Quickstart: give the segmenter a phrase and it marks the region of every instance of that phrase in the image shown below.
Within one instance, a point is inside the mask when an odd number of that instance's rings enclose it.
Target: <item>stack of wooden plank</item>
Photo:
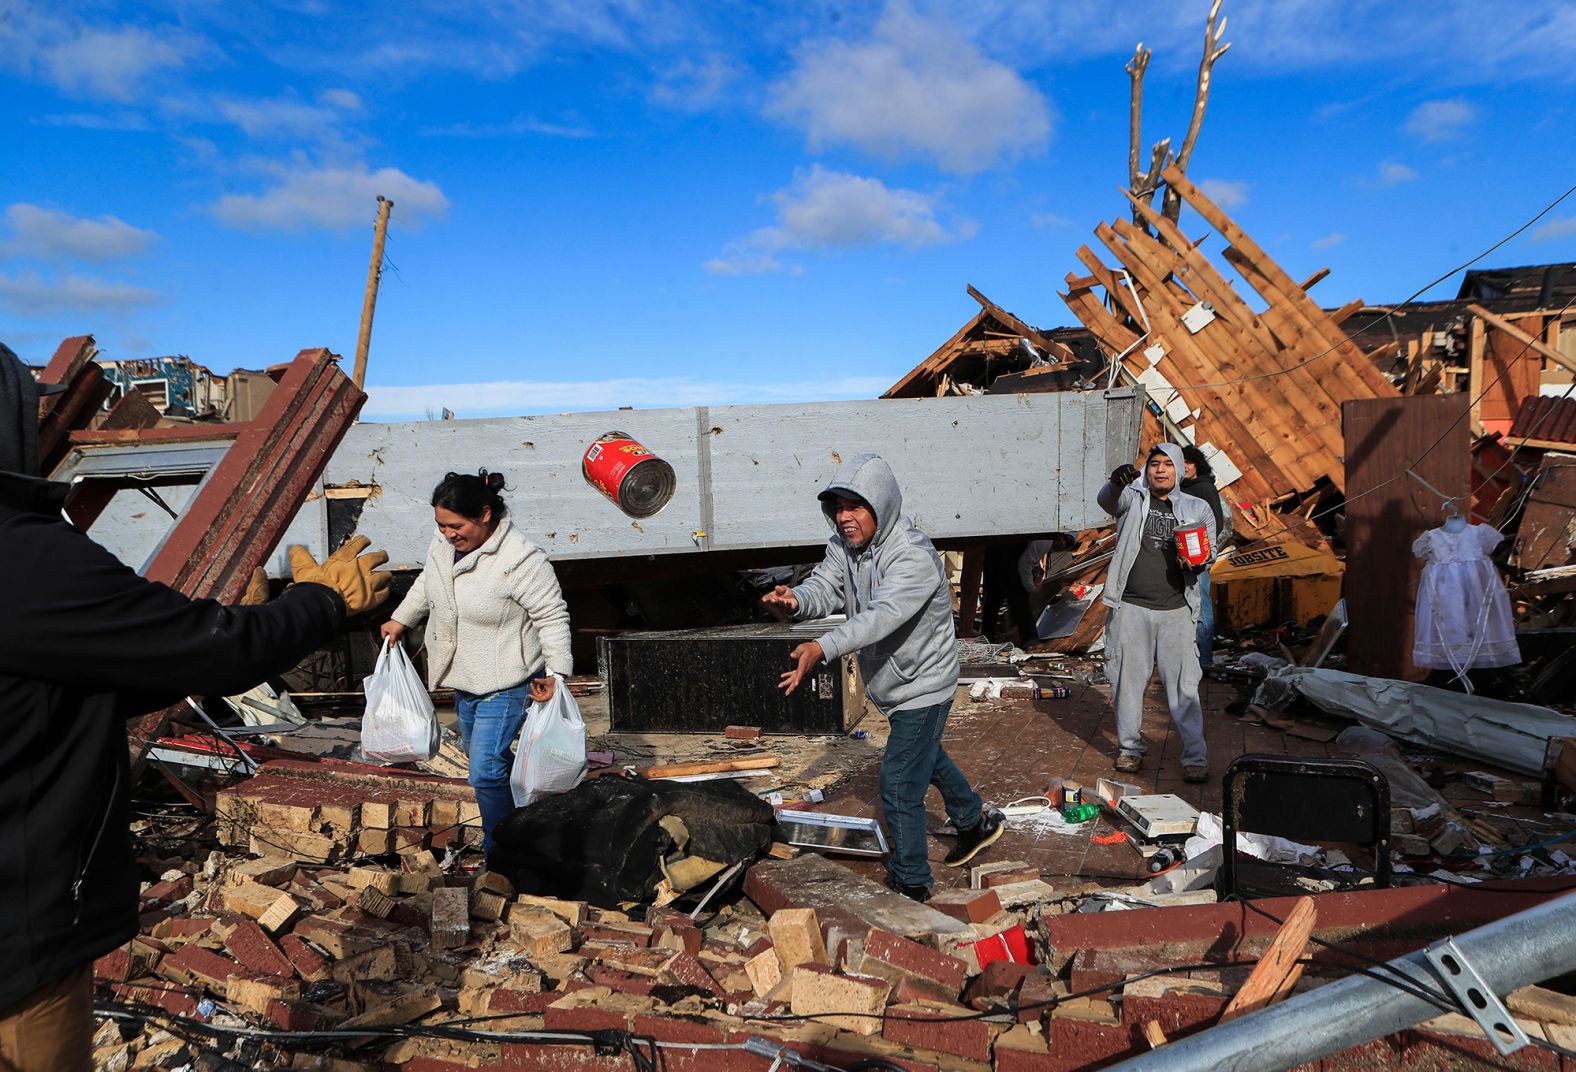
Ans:
[[[1064,301],[1110,353],[1120,355],[1123,381],[1144,383],[1162,409],[1161,421],[1171,433],[1198,444],[1211,458],[1238,516],[1238,530],[1250,537],[1272,535],[1287,522],[1269,511],[1302,503],[1318,488],[1342,489],[1344,445],[1340,420],[1342,403],[1352,399],[1396,396],[1398,391],[1338,326],[1351,308],[1326,313],[1307,295],[1307,284],[1298,284],[1214,203],[1174,167],[1164,173],[1165,180],[1228,244],[1222,257],[1268,306],[1257,311],[1181,228],[1141,202],[1134,202],[1153,234],[1126,220],[1097,226],[1095,234],[1120,266],[1112,269],[1086,245],[1077,254],[1088,275],[1069,274]]]

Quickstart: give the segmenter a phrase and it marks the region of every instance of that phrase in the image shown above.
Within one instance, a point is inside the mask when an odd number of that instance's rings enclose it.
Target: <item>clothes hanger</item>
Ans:
[[[1447,515],[1443,523],[1444,529],[1452,533],[1460,531],[1467,527],[1467,518],[1461,515],[1456,506],[1456,497],[1445,499],[1442,509]]]

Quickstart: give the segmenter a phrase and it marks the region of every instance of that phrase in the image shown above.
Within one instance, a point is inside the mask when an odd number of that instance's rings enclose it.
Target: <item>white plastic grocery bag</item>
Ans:
[[[520,808],[544,796],[566,792],[580,783],[587,769],[585,726],[576,703],[565,681],[558,679],[553,696],[545,702],[532,702],[522,727],[511,776],[511,789],[515,805]]]
[[[362,723],[361,751],[367,759],[382,763],[393,763],[430,760],[437,752],[439,744],[439,728],[431,698],[402,645],[383,643],[372,674],[363,680],[366,708]]]

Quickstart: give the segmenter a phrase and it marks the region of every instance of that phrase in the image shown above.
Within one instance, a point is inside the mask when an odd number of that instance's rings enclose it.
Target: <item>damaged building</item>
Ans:
[[[212,401],[172,415],[137,365],[97,361],[91,337],[66,339],[39,378],[65,389],[45,399],[40,434],[44,471],[73,484],[68,517],[142,574],[190,596],[237,603],[262,567],[276,590],[288,581],[286,545],[329,553],[358,533],[387,551],[402,588],[424,561],[434,475],[482,459],[534,490],[531,536],[551,556],[570,601],[583,762],[571,787],[520,806],[498,826],[489,858],[448,690],[428,692],[437,742],[425,760],[378,763],[361,751],[362,711],[385,606],[285,678],[236,697],[193,697],[135,723],[139,936],[96,962],[99,1068],[372,1070],[873,1069],[1052,1072],[1100,1068],[1566,1068],[1576,1057],[1573,901],[1576,521],[1572,265],[1471,271],[1452,301],[1325,307],[1241,228],[1174,165],[1156,176],[1211,232],[1199,239],[1142,197],[1080,249],[1062,296],[1077,324],[1040,330],[970,288],[979,312],[878,400],[798,406],[730,406],[394,424],[356,423],[365,395],[322,348],[271,369],[254,412]],[[907,512],[957,562],[953,591],[961,672],[946,748],[1006,823],[989,854],[958,868],[940,866],[960,832],[932,808],[927,849],[942,878],[923,903],[886,886],[880,759],[891,732],[849,656],[817,669],[796,698],[775,688],[791,649],[828,624],[767,622],[755,597],[816,560],[827,533],[814,499],[848,460],[868,449],[902,461]],[[1219,636],[1201,693],[1211,779],[1184,778],[1178,734],[1157,695],[1144,706],[1150,757],[1119,775],[1102,651],[1114,527],[1094,496],[1109,474],[1162,442],[1196,445],[1210,461],[1236,530],[1212,570]],[[1416,666],[1420,539],[1451,516],[1493,530],[1491,579],[1504,587],[1520,659],[1506,666]],[[993,545],[1047,541],[1030,577],[1038,626],[997,644],[978,636],[984,556]],[[656,510],[632,510],[590,480],[595,448],[612,436],[662,460],[672,477]]]

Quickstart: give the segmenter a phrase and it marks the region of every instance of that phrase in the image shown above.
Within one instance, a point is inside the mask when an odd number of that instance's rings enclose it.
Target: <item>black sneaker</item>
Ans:
[[[926,903],[930,897],[930,887],[923,885],[910,885],[901,883],[889,876],[886,884],[888,888],[920,903]]]
[[[982,811],[980,821],[974,827],[959,831],[954,849],[943,859],[946,866],[959,867],[975,857],[979,852],[999,839],[1004,828],[1002,812],[994,808],[987,808]]]

